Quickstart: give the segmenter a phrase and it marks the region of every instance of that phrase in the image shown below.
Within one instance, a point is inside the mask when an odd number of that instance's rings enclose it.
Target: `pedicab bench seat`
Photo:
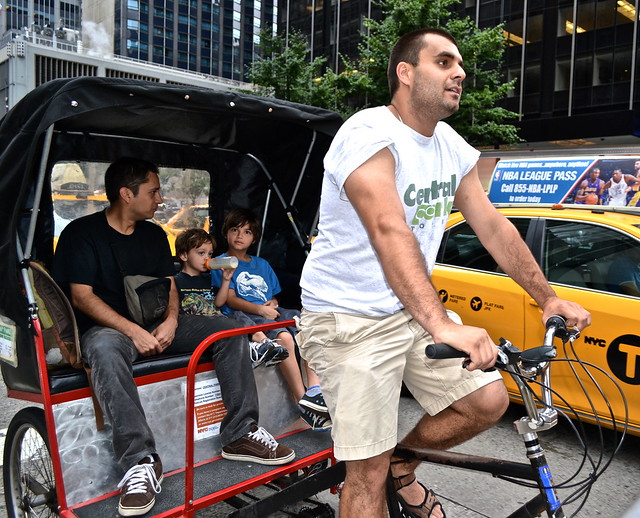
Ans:
[[[133,367],[134,378],[161,373],[178,369],[186,368],[189,362],[191,356],[187,354],[172,355],[168,354],[141,359],[134,362]],[[83,389],[88,387],[88,382],[87,375],[84,369],[60,368],[49,372],[49,376],[50,390],[51,394],[59,394],[75,390]],[[199,363],[205,363],[210,360],[203,358]]]

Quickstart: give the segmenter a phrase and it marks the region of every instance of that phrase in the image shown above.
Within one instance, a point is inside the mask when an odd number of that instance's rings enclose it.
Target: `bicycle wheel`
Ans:
[[[57,500],[52,462],[48,442],[43,409],[29,407],[21,410],[14,416],[8,428],[4,446],[3,471],[5,498],[9,518],[57,517]]]

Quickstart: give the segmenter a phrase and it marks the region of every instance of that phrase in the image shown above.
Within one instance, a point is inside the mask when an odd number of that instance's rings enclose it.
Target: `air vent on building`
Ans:
[[[98,68],[96,66],[59,59],[45,56],[37,55],[35,61],[35,87],[54,79],[79,77],[88,76],[97,76]]]
[[[105,68],[105,77],[124,78],[128,79],[132,79],[143,80],[151,82],[159,82],[158,78],[129,72],[120,70]]]

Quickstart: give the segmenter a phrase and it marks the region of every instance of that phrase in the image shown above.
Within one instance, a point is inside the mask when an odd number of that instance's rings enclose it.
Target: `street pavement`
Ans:
[[[534,494],[531,489],[523,488],[487,475],[439,466],[422,464],[418,469],[418,478],[436,492],[441,500],[449,518],[476,518],[483,517],[496,518],[506,516]],[[627,436],[608,468],[594,483],[588,500],[582,509],[575,503],[565,505],[565,514],[588,518],[596,517],[619,518],[640,518],[640,437]],[[511,423],[522,415],[522,408],[513,404],[505,416],[494,428],[458,447],[457,451],[526,462],[520,438],[513,431]],[[541,435],[556,484],[568,479],[580,465],[583,449],[572,435],[570,427],[561,422],[556,428]],[[28,404],[7,398],[4,385],[0,383],[0,442],[2,442],[10,419],[18,410]],[[412,398],[402,398],[400,413],[400,434],[406,433],[421,414],[419,407]],[[234,508],[222,503],[197,513],[198,518],[215,518],[227,516]],[[588,450],[598,463],[599,435],[596,427],[586,426]],[[613,444],[612,431],[604,430],[604,438],[606,446],[602,463],[606,463],[612,452]],[[318,500],[329,503],[337,512],[338,498],[326,491],[318,495]],[[594,471],[588,464],[576,478],[582,480]],[[0,518],[7,518],[3,491],[0,506]],[[272,515],[276,518],[290,516],[283,511]],[[561,498],[566,498],[570,490],[562,490]]]

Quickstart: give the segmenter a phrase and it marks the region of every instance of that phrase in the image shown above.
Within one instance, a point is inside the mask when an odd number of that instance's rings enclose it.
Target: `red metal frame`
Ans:
[[[292,327],[296,325],[292,319],[288,321],[276,322],[271,324],[221,331],[209,336],[199,344],[192,354],[188,365],[187,372],[186,415],[185,474],[185,490],[184,517],[193,518],[196,508],[193,501],[194,471],[194,438],[195,404],[195,374],[199,359],[207,348],[216,341],[228,337],[286,327]],[[285,474],[294,470],[289,464],[276,472]]]
[[[135,379],[136,385],[140,386],[176,378],[186,376],[187,389],[185,410],[186,414],[185,473],[185,497],[183,505],[154,516],[156,518],[184,517],[193,518],[196,511],[240,493],[260,486],[275,479],[315,463],[328,459],[335,464],[331,448],[265,473],[246,481],[205,496],[194,501],[193,497],[194,483],[194,459],[195,393],[195,374],[214,369],[213,362],[199,363],[202,354],[215,342],[224,338],[296,325],[294,319],[270,324],[226,330],[211,335],[201,342],[193,352],[187,367],[141,376]],[[46,365],[46,356],[40,321],[37,317],[32,319],[35,333],[35,344],[41,393],[37,394],[23,391],[7,390],[10,397],[41,404],[44,408],[45,420],[55,480],[59,515],[64,518],[72,518],[76,517],[72,509],[68,508],[52,405],[91,397],[91,390],[87,387],[54,395],[50,394],[49,374]],[[85,507],[89,502],[83,502],[73,508]],[[218,457],[197,464],[200,465],[215,461]],[[94,500],[107,498],[112,495],[104,495]],[[295,430],[283,436],[301,431]]]

